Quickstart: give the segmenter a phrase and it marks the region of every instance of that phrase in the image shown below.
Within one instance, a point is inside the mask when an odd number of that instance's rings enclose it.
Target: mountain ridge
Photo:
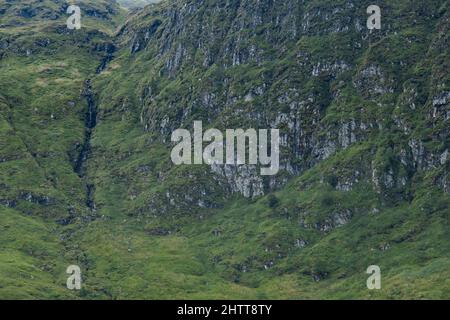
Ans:
[[[52,285],[47,297],[117,298],[329,298],[447,298],[448,293],[449,143],[448,10],[448,1],[382,3],[382,30],[371,32],[365,28],[367,1],[298,1],[166,1],[126,15],[113,3],[95,4],[97,12],[116,12],[120,15],[95,14],[80,31],[65,31],[62,13],[54,29],[42,31],[50,45],[37,32],[16,36],[19,46],[11,42],[11,19],[1,17],[0,44],[2,138],[0,142],[2,228],[6,230],[0,243],[6,246],[0,277],[0,296],[41,297],[40,288]],[[280,128],[282,173],[272,178],[261,178],[253,166],[213,168],[206,166],[173,166],[170,162],[170,135],[177,127],[190,129],[194,120],[203,120],[210,127],[223,129],[236,127]],[[83,270],[84,287],[80,294],[64,291],[65,267],[76,262]],[[380,265],[383,273],[383,291],[367,291],[365,270],[372,264]],[[90,98],[95,104],[95,126],[85,125]],[[17,236],[34,226],[26,239]],[[22,144],[19,154],[8,146]],[[48,97],[42,92],[62,92]],[[83,155],[83,150],[88,142],[90,151]],[[30,290],[17,290],[27,284]],[[10,227],[17,218],[19,226]],[[86,92],[86,79],[91,81]]]

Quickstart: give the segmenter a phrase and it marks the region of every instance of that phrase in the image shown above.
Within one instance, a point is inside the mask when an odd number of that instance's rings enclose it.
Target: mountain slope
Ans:
[[[2,225],[11,254],[0,260],[15,264],[34,265],[56,260],[51,272],[30,271],[39,281],[18,275],[10,276],[10,268],[2,268],[0,279],[12,278],[5,289],[0,283],[0,296],[40,296],[38,292],[20,293],[23,285],[41,288],[49,275],[54,276],[51,297],[62,298],[71,294],[64,290],[65,265],[79,264],[83,271],[84,287],[79,296],[86,298],[395,298],[448,298],[450,257],[449,160],[449,1],[398,1],[394,4],[382,1],[382,30],[368,31],[365,26],[369,1],[326,1],[187,0],[162,2],[132,14],[114,34],[112,30],[125,18],[116,5],[104,3],[105,15],[94,15],[86,31],[54,33],[61,44],[30,55],[20,41],[37,44],[54,31],[17,31],[24,27],[10,16],[18,9],[8,9],[0,39],[4,53],[0,52],[2,136],[0,141]],[[170,135],[177,128],[190,128],[199,119],[209,128],[279,128],[281,132],[281,173],[272,177],[261,177],[256,167],[172,166]],[[382,267],[382,291],[366,290],[367,267],[374,264]],[[38,239],[13,242],[31,220],[28,234]],[[38,255],[26,246],[29,241],[50,249]],[[36,24],[44,27],[48,20],[44,19]],[[23,221],[11,229],[11,221]]]
[[[0,1],[0,89],[0,179],[1,245],[0,298],[51,298],[74,297],[65,287],[65,269],[75,261],[78,254],[75,244],[70,243],[70,228],[62,228],[76,220],[88,220],[90,213],[86,210],[84,184],[74,169],[79,153],[83,146],[85,129],[84,113],[87,107],[87,99],[79,94],[85,80],[95,73],[100,61],[106,57],[108,45],[115,26],[125,17],[119,6],[106,1],[84,2],[83,28],[75,32],[67,29],[66,24],[68,4],[64,1]]]

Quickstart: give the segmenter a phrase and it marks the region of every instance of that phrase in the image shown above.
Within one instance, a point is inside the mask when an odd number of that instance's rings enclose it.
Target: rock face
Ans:
[[[141,78],[134,93],[140,100],[128,95],[120,98],[132,101],[133,108],[140,111],[140,122],[144,131],[155,134],[155,139],[167,144],[173,131],[181,127],[189,128],[194,120],[202,120],[219,129],[241,126],[257,128],[279,128],[281,132],[281,175],[266,179],[259,177],[255,166],[237,167],[223,166],[201,171],[222,186],[221,198],[237,193],[250,199],[281,189],[291,177],[298,176],[334,155],[363,146],[367,147],[361,170],[356,167],[348,174],[343,172],[337,177],[336,190],[349,191],[360,181],[372,181],[373,192],[382,193],[395,189],[401,199],[418,172],[436,170],[445,163],[449,134],[447,125],[449,108],[446,71],[437,64],[433,50],[441,45],[446,37],[429,35],[407,36],[405,27],[395,24],[395,7],[386,7],[382,31],[373,32],[365,28],[366,3],[348,1],[332,6],[323,6],[296,1],[273,2],[252,0],[219,2],[198,0],[182,3],[169,1],[160,6],[152,6],[134,15],[119,31],[117,41],[123,50],[131,53],[131,65],[122,71],[124,75],[134,70],[146,70],[149,76]],[[447,29],[445,13],[434,16],[419,5],[417,19],[434,18],[436,28]],[[435,75],[414,71],[424,60],[429,68],[436,66]],[[427,138],[427,130],[430,126],[436,128],[433,137]],[[433,83],[427,90],[416,85],[428,81]],[[398,44],[405,36],[407,45],[401,49]],[[384,158],[380,155],[387,152],[392,156]],[[411,55],[400,51],[421,52]],[[415,110],[416,118],[410,111]],[[394,139],[390,144],[385,140]]]
[[[19,260],[9,268],[0,268],[0,283],[10,283],[11,270],[21,270],[9,293],[30,284],[32,299],[47,291],[50,298],[61,295],[60,277],[68,265],[76,261],[87,271],[85,295],[95,298],[170,298],[203,297],[209,292],[215,297],[250,298],[294,298],[333,297],[340,288],[339,297],[357,298],[368,295],[360,279],[370,261],[389,269],[381,297],[408,298],[421,290],[409,290],[413,278],[421,276],[413,285],[424,287],[424,293],[411,298],[448,297],[448,253],[448,221],[450,202],[450,140],[449,15],[448,0],[382,2],[382,30],[367,30],[367,8],[373,1],[227,0],[170,0],[127,12],[114,1],[82,0],[83,29],[69,31],[65,25],[67,2],[58,0],[0,1],[0,244],[8,243],[6,261]],[[280,172],[273,176],[260,176],[260,165],[174,165],[170,158],[172,132],[182,127],[192,132],[194,121],[202,121],[205,129],[280,129]],[[23,280],[24,271],[45,270],[37,278],[55,279],[51,288]],[[316,286],[318,281],[329,281],[330,285]],[[15,242],[24,232],[30,236]]]

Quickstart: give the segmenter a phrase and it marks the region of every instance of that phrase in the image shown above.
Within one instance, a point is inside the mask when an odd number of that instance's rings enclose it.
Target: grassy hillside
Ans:
[[[85,129],[84,116],[87,105],[86,99],[79,95],[85,80],[94,74],[99,62],[107,56],[106,48],[119,20],[124,20],[121,8],[108,2],[84,2],[83,28],[76,32],[67,30],[65,9],[68,5],[63,1],[1,1],[0,30],[0,173],[0,213],[1,237],[0,298],[60,298],[75,297],[65,287],[67,266],[78,258],[77,245],[70,242],[71,227],[64,227],[72,222],[89,219],[89,213],[85,208],[86,196],[84,183],[74,170],[75,162],[84,139]]]
[[[450,190],[449,129],[450,107],[449,48],[449,2],[444,0],[381,2],[383,29],[371,32],[365,28],[367,1],[258,1],[252,1],[165,1],[128,15],[113,1],[84,1],[81,6],[85,19],[81,30],[67,31],[62,1],[0,2],[0,56],[0,298],[169,299],[239,299],[449,299],[450,282]],[[279,128],[281,132],[281,171],[277,176],[261,178],[256,167],[172,166],[170,133],[179,127],[191,129],[194,120],[202,120],[207,128]],[[77,293],[65,290],[66,266],[77,263],[82,269],[83,289]],[[382,290],[369,291],[366,286],[368,265],[380,265],[382,272]]]

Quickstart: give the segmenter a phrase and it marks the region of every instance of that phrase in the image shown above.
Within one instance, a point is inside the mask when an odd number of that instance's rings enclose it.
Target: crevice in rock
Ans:
[[[106,69],[110,61],[111,62],[114,58],[114,54],[116,50],[116,47],[112,44],[108,44],[105,49],[106,55],[102,60],[99,66],[98,66],[96,70],[96,74],[99,74]]]
[[[78,158],[75,165],[74,170],[78,175],[81,178],[85,181],[87,180],[86,169],[86,163],[91,153],[91,140],[93,131],[97,124],[97,108],[95,102],[94,93],[92,89],[91,80],[87,79],[84,84],[84,87],[82,91],[82,96],[86,99],[88,106],[85,116],[85,135],[83,144],[79,153]],[[95,186],[92,184],[86,182],[86,205],[90,210],[95,210],[94,195]]]

